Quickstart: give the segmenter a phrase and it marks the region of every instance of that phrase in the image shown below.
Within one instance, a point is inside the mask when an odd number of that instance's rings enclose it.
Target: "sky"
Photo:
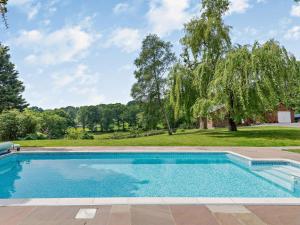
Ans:
[[[54,108],[68,106],[94,105],[102,103],[125,103],[131,100],[130,93],[131,86],[135,81],[133,73],[134,69],[133,60],[138,56],[142,40],[147,34],[152,33],[158,34],[162,39],[172,42],[174,50],[179,57],[182,48],[179,41],[183,34],[183,25],[192,18],[200,15],[201,1],[197,0],[9,0],[7,20],[9,24],[9,30],[0,23],[0,42],[10,47],[11,60],[16,66],[19,73],[19,78],[24,82],[25,88],[24,96],[30,105],[45,108]],[[231,35],[234,44],[252,44],[256,40],[262,43],[272,38],[278,41],[300,60],[300,3],[296,4],[291,0],[231,0],[230,10],[224,18],[226,24],[232,26]]]

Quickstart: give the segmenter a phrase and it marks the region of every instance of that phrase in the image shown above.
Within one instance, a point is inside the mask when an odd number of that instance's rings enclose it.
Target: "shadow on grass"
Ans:
[[[236,132],[230,132],[224,129],[208,130],[199,130],[187,132],[176,134],[174,135],[178,135],[193,134],[207,136],[217,138],[248,138],[252,139],[257,138],[270,139],[275,140],[273,139],[288,140],[300,140],[300,129],[281,129],[271,128],[265,129],[249,128],[245,128],[247,129],[241,128],[243,129],[240,129]]]

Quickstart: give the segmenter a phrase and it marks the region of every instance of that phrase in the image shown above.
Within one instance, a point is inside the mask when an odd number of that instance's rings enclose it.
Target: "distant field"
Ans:
[[[171,136],[164,134],[155,136],[123,139],[119,140],[109,139],[112,134],[107,134],[95,135],[95,140],[68,140],[64,139],[54,140],[15,141],[25,147],[47,147],[70,146],[258,146],[262,147],[273,146],[300,146],[300,128],[270,127],[255,127],[247,128],[240,128],[238,132],[235,133],[229,132],[225,129],[219,129],[203,131],[204,130],[187,130],[184,132],[178,132]]]

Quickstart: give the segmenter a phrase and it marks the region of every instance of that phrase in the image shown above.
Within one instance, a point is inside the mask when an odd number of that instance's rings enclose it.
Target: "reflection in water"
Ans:
[[[104,164],[91,160],[88,162],[85,160],[58,160],[54,161],[50,160],[14,160],[10,159],[5,162],[1,161],[0,170],[0,198],[55,198],[96,197],[135,197],[141,185],[149,184],[149,180],[140,179],[134,178],[134,170],[130,171],[122,172],[122,168],[119,168],[114,165]]]
[[[7,157],[5,158],[0,160],[0,198],[9,198],[16,192],[15,187],[15,183],[18,179],[22,179],[19,175],[20,171],[22,171],[22,167],[21,163],[17,160],[16,161],[16,157]]]

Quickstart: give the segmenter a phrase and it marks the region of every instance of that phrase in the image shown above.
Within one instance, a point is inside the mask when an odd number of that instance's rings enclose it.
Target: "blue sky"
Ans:
[[[76,106],[120,102],[125,103],[131,99],[130,94],[131,86],[134,82],[133,69],[133,62],[137,55],[141,41],[148,33],[156,33],[164,39],[173,42],[174,50],[179,56],[181,48],[179,40],[182,35],[183,24],[198,13],[201,1],[193,0],[9,0],[9,8],[8,19],[10,27],[7,31],[1,26],[0,31],[0,41],[9,46],[11,50],[12,61],[16,64],[22,80],[26,86],[25,97],[29,104],[45,108],[51,108],[72,105]],[[230,12],[225,16],[225,22],[233,27],[231,31],[233,42],[241,44],[252,43],[256,40],[263,42],[274,37],[300,60],[300,4],[296,4],[291,0],[231,0]]]

